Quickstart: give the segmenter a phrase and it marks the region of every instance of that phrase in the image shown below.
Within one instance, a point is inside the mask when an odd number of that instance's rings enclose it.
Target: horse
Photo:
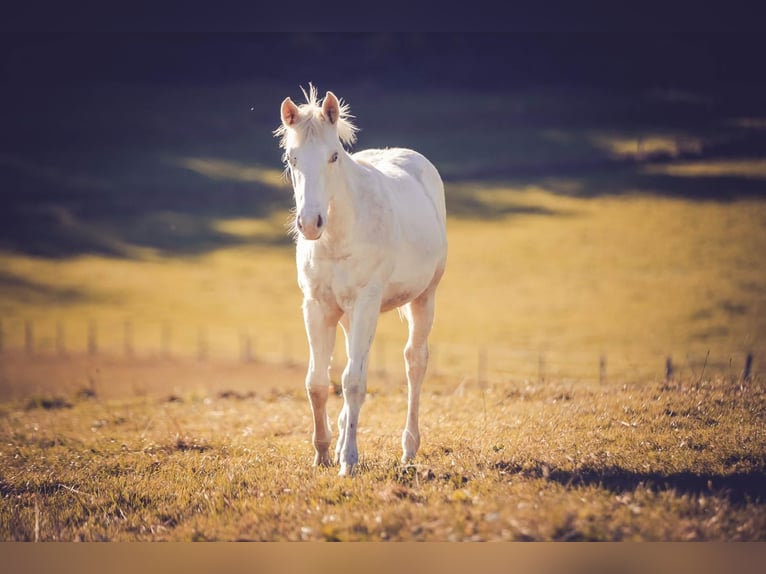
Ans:
[[[298,106],[287,96],[280,106],[281,123],[275,131],[293,189],[295,203],[290,226],[296,245],[297,281],[303,295],[302,311],[309,348],[309,360],[305,384],[313,416],[314,466],[331,466],[329,450],[332,435],[326,411],[330,380],[330,367],[338,323],[344,332],[347,360],[341,379],[343,403],[338,419],[338,436],[334,458],[340,477],[353,475],[359,460],[357,437],[360,410],[366,396],[368,360],[380,313],[396,309],[408,321],[408,338],[403,351],[408,388],[408,408],[401,440],[403,464],[414,458],[421,442],[418,421],[420,393],[428,362],[428,339],[434,319],[436,289],[445,271],[447,250],[445,191],[439,172],[425,156],[405,148],[372,149],[351,153],[357,130],[347,104],[328,91],[320,102],[315,85],[310,85],[309,92],[302,88],[306,102]]]

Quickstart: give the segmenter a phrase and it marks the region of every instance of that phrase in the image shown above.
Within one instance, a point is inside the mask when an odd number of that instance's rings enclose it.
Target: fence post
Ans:
[[[127,358],[132,358],[134,354],[133,341],[133,326],[131,320],[126,320],[124,324],[124,353]]]
[[[199,327],[198,332],[198,360],[202,361],[206,360],[207,356],[207,339],[206,332],[204,327]]]
[[[31,320],[25,320],[25,347],[26,353],[30,355],[34,354],[34,328],[33,324]]]
[[[540,353],[538,359],[538,383],[544,383],[545,379],[545,355],[542,353]]]
[[[485,346],[481,346],[478,351],[477,368],[477,380],[480,385],[482,385],[486,382],[487,362],[487,350]]]
[[[703,364],[700,376],[698,380],[698,384],[701,383],[708,361],[710,353],[710,352],[709,348],[706,353],[706,356],[704,361]]]
[[[88,335],[88,351],[89,355],[93,356],[97,355],[98,351],[98,339],[97,330],[98,332],[97,323],[94,319],[89,322]]]
[[[169,359],[171,356],[171,352],[170,347],[171,343],[172,329],[170,323],[166,321],[162,326],[161,336],[162,342],[162,359]]]
[[[62,322],[58,321],[56,325],[56,346],[57,352],[59,356],[66,356],[65,328]]]
[[[672,380],[673,376],[673,370],[672,357],[668,356],[666,359],[665,368],[665,373],[666,383],[668,383]]]
[[[599,360],[599,384],[605,384],[606,380],[607,359],[606,355],[602,354]]]
[[[746,357],[745,365],[743,375],[743,382],[750,382],[751,376],[751,371],[753,358],[752,353],[748,353]]]
[[[377,369],[378,375],[382,377],[386,377],[387,371],[385,361],[385,342],[382,338],[377,340],[376,341],[376,355]]]
[[[242,362],[248,363],[253,361],[252,340],[250,333],[246,332],[242,332],[240,335],[241,357]]]
[[[3,324],[2,320],[0,320],[0,353],[2,353],[4,349],[3,345],[4,341],[3,340],[4,337]]]
[[[286,333],[284,337],[283,363],[287,366],[290,367],[294,366],[294,363],[292,355],[292,338],[289,333]]]

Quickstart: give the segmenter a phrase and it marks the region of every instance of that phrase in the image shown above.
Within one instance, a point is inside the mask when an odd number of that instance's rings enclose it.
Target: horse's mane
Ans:
[[[302,139],[317,131],[319,124],[322,119],[322,109],[316,86],[310,83],[308,93],[302,86],[301,89],[307,102],[298,106],[299,112],[299,118],[292,126],[288,127],[282,124],[274,131],[274,135],[280,138],[279,146],[286,149],[289,129],[298,132],[298,137]],[[354,116],[350,114],[350,106],[340,98],[339,103],[339,116],[337,122],[337,129],[339,138],[343,145],[349,146],[355,142],[358,129],[351,120]]]

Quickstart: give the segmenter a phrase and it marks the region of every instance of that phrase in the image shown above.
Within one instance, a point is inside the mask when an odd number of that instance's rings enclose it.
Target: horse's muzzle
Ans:
[[[324,221],[320,213],[315,218],[311,218],[307,221],[302,215],[298,215],[296,222],[297,227],[300,233],[308,240],[317,240],[321,236],[324,226]]]

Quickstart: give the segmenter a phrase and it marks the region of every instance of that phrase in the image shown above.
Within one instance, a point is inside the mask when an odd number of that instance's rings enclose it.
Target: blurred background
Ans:
[[[361,130],[355,149],[402,146],[416,149],[431,159],[445,180],[449,218],[450,260],[439,296],[432,344],[433,372],[474,378],[562,378],[624,381],[663,377],[669,358],[676,372],[714,369],[740,377],[750,354],[754,373],[761,368],[766,340],[766,82],[760,66],[766,42],[761,34],[705,31],[536,31],[507,33],[161,33],[3,34],[0,45],[0,348],[6,358],[15,353],[35,358],[86,355],[165,359],[304,362],[306,354],[292,244],[285,230],[293,195],[281,176],[280,150],[271,132],[279,125],[279,104],[286,95],[300,102],[310,82],[347,100]],[[399,378],[406,327],[391,313],[381,321],[370,368]]]

